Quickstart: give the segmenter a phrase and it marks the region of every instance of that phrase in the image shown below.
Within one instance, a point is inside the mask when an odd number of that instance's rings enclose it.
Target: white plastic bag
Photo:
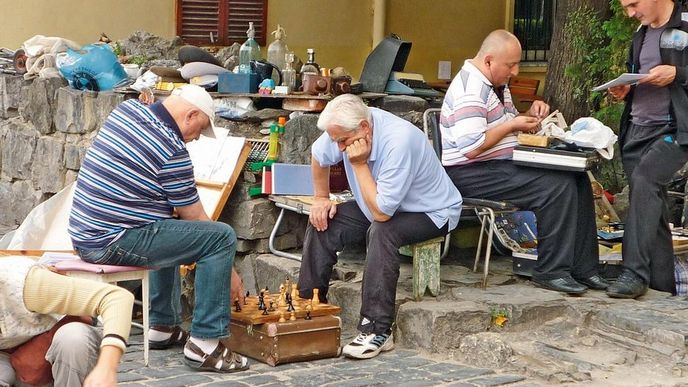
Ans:
[[[608,160],[613,159],[614,149],[614,145],[617,141],[618,137],[611,129],[595,118],[589,117],[583,117],[575,121],[570,128],[571,130],[565,133],[564,141],[575,144],[582,147],[595,148],[602,157]]]

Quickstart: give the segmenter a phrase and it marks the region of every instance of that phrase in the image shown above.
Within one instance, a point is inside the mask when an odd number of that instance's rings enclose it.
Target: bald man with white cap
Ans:
[[[247,359],[226,347],[221,339],[229,336],[230,300],[242,300],[243,288],[241,279],[233,268],[233,261],[236,250],[236,234],[228,224],[211,221],[202,207],[195,184],[192,164],[185,145],[202,135],[215,137],[214,124],[215,113],[212,98],[202,87],[186,85],[176,89],[163,101],[147,106],[137,100],[126,100],[110,113],[86,154],[78,177],[69,224],[69,231],[75,250],[84,261],[101,264],[141,266],[155,268],[150,274],[150,345],[154,350],[184,345],[184,360],[192,369],[219,372],[235,372],[249,368]],[[180,328],[181,318],[179,265],[196,263],[195,292],[196,298],[190,335]],[[176,210],[179,220],[172,217]]]

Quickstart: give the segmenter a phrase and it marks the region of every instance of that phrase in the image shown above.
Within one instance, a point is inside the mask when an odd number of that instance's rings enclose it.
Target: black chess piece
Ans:
[[[235,312],[240,312],[242,311],[242,307],[241,309],[240,303],[238,299],[236,299],[234,304],[235,306]]]
[[[244,301],[244,305],[247,305],[247,300],[250,294],[249,290],[248,292],[247,290],[246,293]]]
[[[270,304],[268,311],[272,312],[275,311],[274,306],[273,307],[274,302],[272,301],[270,301],[269,306]]]
[[[268,314],[268,310],[269,309],[265,308],[264,307],[262,315],[268,315],[269,313]]]
[[[261,292],[258,298],[259,303],[258,304],[258,310],[262,310],[266,309],[266,307],[264,301],[264,296],[263,292]]]
[[[306,315],[304,319],[307,320],[311,320],[310,310],[307,310],[306,313]]]
[[[294,309],[292,298],[290,294],[287,294],[286,299],[286,300],[288,307],[287,312],[291,312],[295,311],[295,307]]]

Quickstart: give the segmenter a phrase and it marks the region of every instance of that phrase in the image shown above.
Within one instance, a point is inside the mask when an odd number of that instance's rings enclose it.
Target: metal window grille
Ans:
[[[550,44],[552,36],[557,0],[515,0],[514,19],[514,34],[518,37],[522,47],[522,62],[544,62],[548,60],[549,54]]]

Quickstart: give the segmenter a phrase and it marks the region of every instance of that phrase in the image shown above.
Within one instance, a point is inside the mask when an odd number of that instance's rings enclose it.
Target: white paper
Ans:
[[[619,77],[604,84],[596,87],[591,90],[594,91],[600,91],[608,89],[615,86],[627,85],[631,85],[637,83],[641,79],[647,76],[646,74],[623,73]]]
[[[222,183],[228,182],[233,173],[245,142],[245,138],[239,137],[228,136],[228,130],[223,128],[216,128],[217,138],[210,138],[202,136],[197,140],[187,144],[187,148],[194,167],[194,175],[196,179]]]

